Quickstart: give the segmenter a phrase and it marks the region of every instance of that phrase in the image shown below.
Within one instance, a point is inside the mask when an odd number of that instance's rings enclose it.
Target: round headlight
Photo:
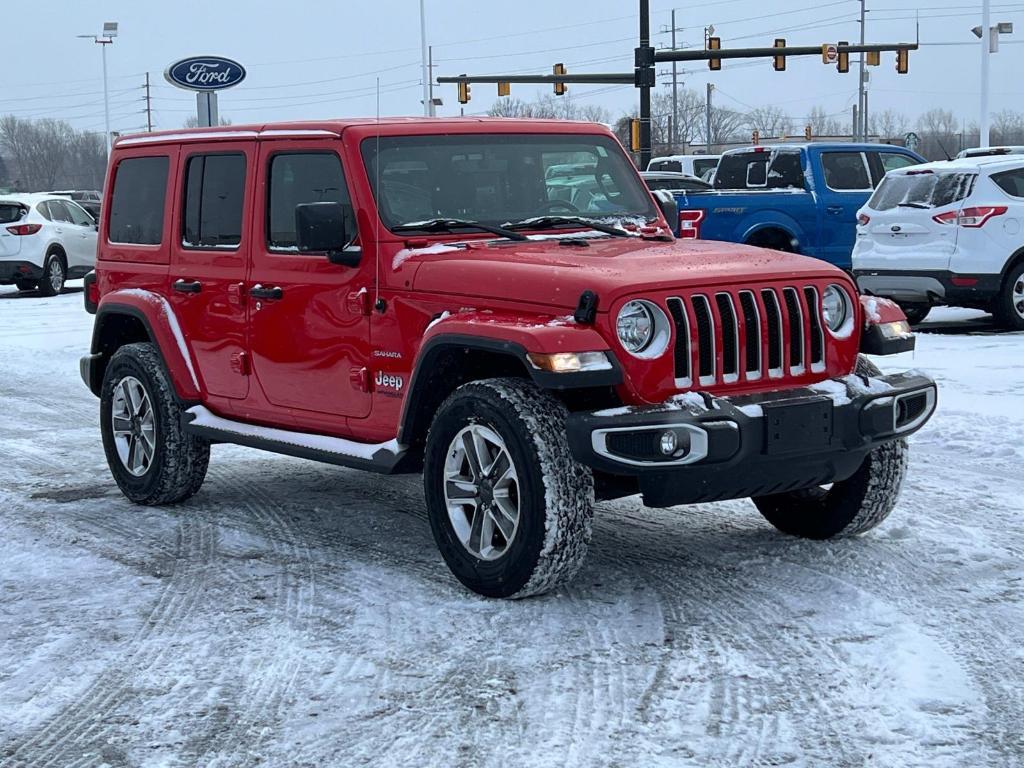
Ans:
[[[616,323],[616,330],[619,341],[627,351],[633,354],[638,354],[644,351],[652,342],[655,329],[655,320],[653,312],[644,302],[634,300],[625,304],[619,313]]]
[[[821,311],[823,321],[832,333],[838,332],[846,322],[848,314],[848,302],[845,292],[836,285],[829,285],[825,290],[822,296]]]

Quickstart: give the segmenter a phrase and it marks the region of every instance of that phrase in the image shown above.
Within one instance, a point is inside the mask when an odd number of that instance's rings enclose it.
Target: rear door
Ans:
[[[178,201],[172,225],[171,264],[166,292],[189,342],[208,392],[211,396],[235,399],[245,398],[249,390],[249,362],[247,358],[247,334],[243,286],[251,244],[248,236],[251,213],[252,172],[255,162],[255,151],[253,142],[219,142],[203,147],[184,147],[180,157]]]
[[[369,292],[373,285],[373,259],[367,256],[357,268],[331,264],[325,255],[298,252],[294,209],[301,203],[336,202],[352,205],[339,140],[275,140],[261,143],[259,164],[264,178],[255,207],[257,217],[248,285],[260,291],[273,291],[274,297],[249,297],[250,341],[254,372],[269,403],[277,409],[288,409],[300,428],[324,428],[324,416],[358,418],[369,415],[371,404],[368,376],[370,335]]]
[[[68,239],[69,251],[69,277],[80,277],[95,266],[97,243],[97,230],[96,223],[91,215],[76,203],[70,200],[65,200],[60,203],[67,211],[71,219],[72,229]]]
[[[819,156],[823,188],[818,189],[819,257],[843,268],[851,267],[851,255],[856,235],[857,213],[870,196],[873,190],[870,169],[864,151],[823,151]]]

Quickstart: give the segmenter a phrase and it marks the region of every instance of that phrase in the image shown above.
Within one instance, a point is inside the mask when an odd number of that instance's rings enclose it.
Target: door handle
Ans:
[[[189,281],[182,279],[178,279],[173,284],[173,289],[178,292],[189,294],[196,294],[201,292],[202,286],[200,281]]]
[[[265,287],[258,283],[249,290],[249,295],[254,298],[272,300],[278,300],[283,298],[283,289],[279,287]]]
[[[833,205],[834,206],[827,206],[827,213],[834,215],[840,215],[842,212],[842,207]]]

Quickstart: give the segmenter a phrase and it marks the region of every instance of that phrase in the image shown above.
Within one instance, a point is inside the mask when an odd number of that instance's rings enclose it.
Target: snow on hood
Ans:
[[[773,279],[803,279],[826,276],[836,278],[840,271],[820,260],[738,244],[710,241],[684,241],[662,242],[638,238],[603,237],[584,232],[588,245],[584,247],[555,244],[550,236],[524,242],[500,241],[475,241],[429,253],[429,249],[419,249],[408,255],[401,251],[403,261],[414,257],[419,265],[412,282],[416,291],[525,302],[569,309],[574,308],[583,289],[598,293],[603,311],[618,297],[652,291],[703,286],[754,284]],[[573,233],[573,239],[580,239],[581,233]]]

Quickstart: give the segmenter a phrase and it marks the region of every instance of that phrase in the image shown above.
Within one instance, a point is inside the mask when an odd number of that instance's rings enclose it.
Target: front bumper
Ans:
[[[917,372],[867,378],[855,374],[808,387],[740,397],[720,397],[691,393],[658,406],[621,408],[571,414],[567,425],[570,447],[577,461],[615,479],[635,480],[647,506],[659,507],[781,493],[846,479],[858,469],[867,453],[878,445],[907,436],[922,427],[934,413],[938,391],[932,379]],[[673,432],[677,452],[665,456],[660,443],[666,432]]]
[[[43,276],[43,268],[29,261],[21,260],[0,260],[0,284],[8,284],[18,280],[40,280]]]
[[[948,271],[932,270],[887,270],[854,268],[854,274],[859,289],[863,293],[910,303],[947,304],[958,306],[986,306],[998,295],[1002,277],[998,274],[960,274]]]

